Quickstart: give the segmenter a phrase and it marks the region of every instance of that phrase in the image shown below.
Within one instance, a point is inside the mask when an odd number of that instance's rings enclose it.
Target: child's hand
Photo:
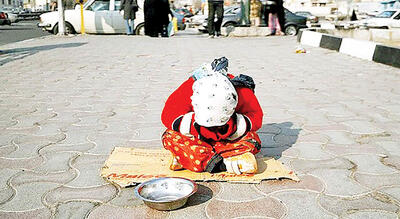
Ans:
[[[227,172],[232,173],[239,175],[243,173],[247,173],[251,174],[257,172],[257,163],[255,157],[252,153],[248,152],[245,153],[241,155],[229,157],[224,159],[223,161],[226,167],[227,171]]]

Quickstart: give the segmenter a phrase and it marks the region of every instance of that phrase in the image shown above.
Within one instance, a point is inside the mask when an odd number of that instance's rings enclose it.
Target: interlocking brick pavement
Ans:
[[[48,37],[6,45],[1,48],[5,52],[0,59],[0,218],[238,218],[395,218],[400,216],[400,106],[399,69],[359,59],[320,48],[306,48],[310,53],[295,54],[296,40],[292,37],[243,38],[207,39],[203,36],[189,35],[158,39],[139,37],[86,35],[88,36]],[[259,133],[263,142],[260,156],[274,156],[296,171],[302,181],[297,183],[289,180],[265,181],[255,185],[214,182],[199,183],[199,189],[184,208],[168,212],[162,212],[150,209],[134,196],[132,188],[119,188],[99,178],[99,171],[114,146],[161,148],[160,136],[164,129],[159,117],[167,96],[188,77],[194,68],[219,56],[227,56],[230,61],[230,69],[233,74],[249,74],[256,81],[256,94],[265,113],[264,124]]]

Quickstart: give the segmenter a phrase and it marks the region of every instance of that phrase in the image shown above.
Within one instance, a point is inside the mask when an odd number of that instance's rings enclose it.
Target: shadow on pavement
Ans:
[[[44,51],[59,48],[69,48],[82,46],[83,45],[87,43],[65,43],[63,44],[56,44],[52,45],[36,46],[32,47],[18,48],[6,50],[0,50],[0,66],[12,61],[16,61],[17,60],[22,59],[28,56],[33,55],[41,51]]]
[[[198,190],[193,196],[189,197],[189,198],[186,205],[183,208],[199,205],[204,203],[211,199],[213,196],[213,191],[208,187],[204,185],[198,184]]]
[[[295,144],[298,138],[301,129],[292,128],[293,124],[292,122],[285,122],[281,123],[277,123],[265,124],[257,132],[261,140],[262,144],[261,152],[264,157],[273,157],[278,160],[282,155],[283,151],[287,150]]]

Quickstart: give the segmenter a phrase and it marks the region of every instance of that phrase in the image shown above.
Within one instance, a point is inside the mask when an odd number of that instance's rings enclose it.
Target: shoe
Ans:
[[[174,171],[180,170],[184,168],[183,167],[178,161],[177,158],[173,155],[172,154],[172,158],[170,162],[170,166],[169,168]]]
[[[254,155],[249,152],[247,152],[241,155],[224,158],[224,163],[228,172],[230,173],[234,173],[238,175],[245,173],[249,174],[253,174],[257,172],[257,162]]]
[[[219,37],[221,36],[221,32],[216,32],[216,36]]]
[[[213,35],[209,35],[208,38],[211,38],[209,39],[216,37]]]

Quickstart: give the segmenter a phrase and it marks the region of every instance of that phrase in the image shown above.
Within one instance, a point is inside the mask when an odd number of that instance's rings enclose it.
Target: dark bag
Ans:
[[[239,74],[241,75],[237,76],[230,80],[234,87],[243,87],[250,88],[254,93],[255,88],[255,84],[253,78],[247,75]]]

